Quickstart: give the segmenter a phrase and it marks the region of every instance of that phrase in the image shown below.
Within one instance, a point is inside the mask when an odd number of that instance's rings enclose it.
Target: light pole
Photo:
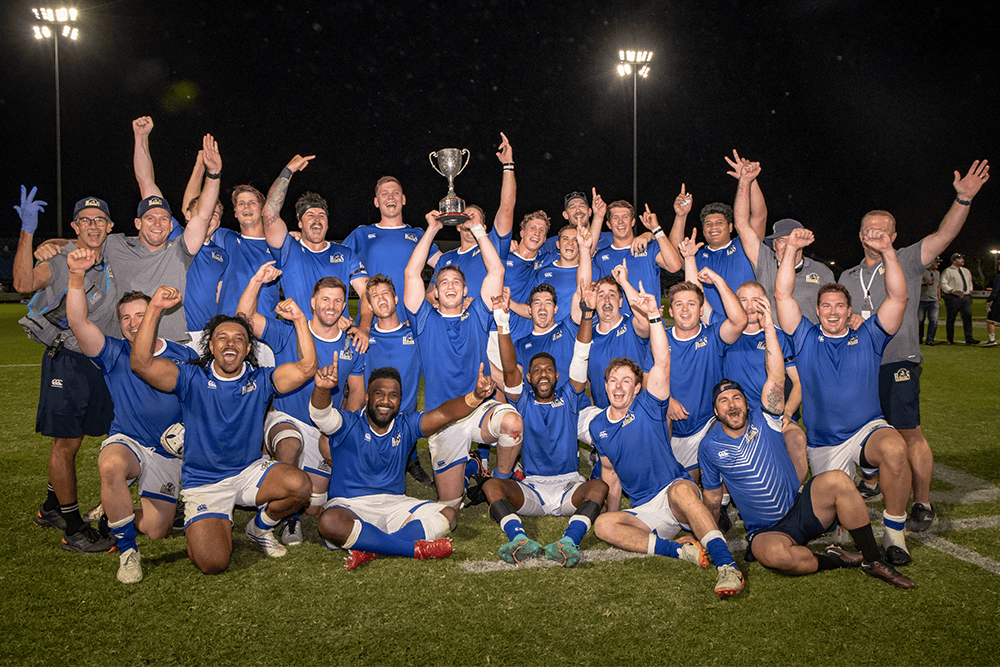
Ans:
[[[79,30],[71,25],[78,17],[78,11],[74,8],[59,7],[61,8],[36,8],[32,9],[35,19],[43,23],[33,26],[34,37],[39,40],[52,37],[54,46],[56,125],[56,198],[57,237],[62,237],[62,186],[61,163],[61,123],[60,100],[59,51],[59,36],[75,41],[79,35]]]
[[[637,194],[637,77],[647,78],[650,71],[649,63],[654,53],[650,51],[620,50],[620,62],[618,66],[618,72],[621,77],[632,75],[633,83],[633,204],[638,211],[639,205]]]

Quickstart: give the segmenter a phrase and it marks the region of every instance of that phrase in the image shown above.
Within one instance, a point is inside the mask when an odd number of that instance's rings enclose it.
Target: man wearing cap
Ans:
[[[97,260],[84,274],[84,287],[88,302],[88,317],[106,335],[119,336],[115,306],[120,294],[113,272],[101,255],[108,231],[113,226],[107,203],[95,197],[86,197],[75,204],[71,225],[78,235],[64,253],[56,253],[32,266],[32,240],[45,202],[34,200],[35,188],[28,194],[22,185],[20,206],[15,208],[23,221],[14,264],[14,287],[19,293],[36,292],[28,305],[28,314],[19,322],[30,338],[48,347],[42,357],[41,386],[35,430],[52,439],[48,470],[48,487],[46,500],[39,508],[34,519],[34,524],[63,530],[63,549],[85,553],[101,553],[113,550],[116,543],[109,537],[103,538],[83,521],[78,509],[75,459],[84,435],[101,436],[107,433],[113,417],[112,400],[100,370],[82,353],[68,324],[65,299],[69,280],[67,254],[75,248],[91,249],[97,254]]]
[[[972,345],[980,342],[973,338],[972,321],[972,300],[971,291],[973,286],[971,273],[965,266],[964,255],[955,252],[951,257],[951,265],[945,269],[941,276],[941,289],[946,309],[946,333],[948,344],[955,344],[954,339],[955,319],[961,314],[966,345]]]
[[[941,297],[941,273],[937,270],[942,260],[936,256],[930,266],[923,270],[920,291],[920,300],[918,312],[919,324],[918,340],[929,346],[935,345],[935,341]],[[924,337],[924,319],[927,319],[927,337]]]
[[[898,430],[905,440],[913,479],[913,507],[909,526],[911,530],[927,530],[934,517],[929,496],[934,457],[920,426],[919,401],[919,380],[922,358],[920,353],[916,321],[922,270],[956,238],[968,216],[972,200],[989,177],[989,162],[975,160],[964,177],[956,170],[952,181],[956,196],[937,229],[912,245],[900,249],[897,253],[906,278],[908,300],[902,326],[884,350],[879,377],[880,401],[885,419]],[[854,313],[859,313],[866,319],[876,312],[886,298],[885,274],[881,256],[865,247],[863,260],[859,265],[844,272],[838,281],[850,291]],[[876,210],[866,214],[861,222],[860,239],[874,229],[884,230],[895,240],[896,220],[888,211]]]
[[[998,347],[995,333],[996,325],[1000,320],[1000,282],[1000,254],[996,258],[995,273],[990,293],[986,298],[987,314],[986,323],[988,336],[988,340],[981,346],[985,347]]]

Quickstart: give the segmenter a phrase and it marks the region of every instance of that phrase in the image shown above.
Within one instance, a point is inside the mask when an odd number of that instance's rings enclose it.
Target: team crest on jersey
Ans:
[[[418,239],[416,235],[416,234],[411,233],[407,233],[403,235],[405,239],[414,243],[418,243]]]
[[[707,346],[707,338],[706,336],[702,336],[695,344],[695,349],[698,349]]]
[[[606,431],[603,430],[599,432],[598,437],[600,439],[604,439],[608,437]]]
[[[730,246],[730,247],[727,251],[727,256],[731,255],[736,252],[737,249],[735,244],[734,244]]]
[[[880,265],[878,270],[879,274],[879,275],[883,275],[885,272],[884,265]]]
[[[402,340],[402,345],[414,345],[415,343],[414,338],[412,333],[407,333]]]
[[[468,311],[463,311],[463,312],[460,318],[460,321],[465,321],[469,316],[469,315]]]
[[[744,436],[744,441],[750,444],[754,444],[759,438],[760,432],[756,425],[750,425],[747,430]]]
[[[212,380],[208,380],[207,383],[208,388],[213,388],[213,389],[217,388],[217,387],[216,383]]]
[[[618,329],[616,333],[616,337],[618,337],[624,335],[627,331],[627,327],[624,325]]]
[[[550,404],[552,408],[556,408],[564,406],[564,402],[559,396],[554,396]]]
[[[242,388],[241,396],[251,392],[255,391],[257,387],[256,382],[257,381],[250,379]]]
[[[475,257],[481,254],[481,250],[477,247],[473,252],[473,257]]]
[[[633,413],[629,412],[625,415],[622,424],[623,427],[626,426],[632,422],[635,418]]]
[[[858,339],[856,335],[852,335],[847,344],[847,346],[852,346],[858,344]]]
[[[905,368],[901,368],[894,373],[894,382],[905,382],[911,380],[911,375],[910,370]]]
[[[344,360],[350,360],[354,359],[354,350],[348,344],[343,351],[342,349],[339,353],[339,359]]]
[[[535,261],[533,265],[533,269],[537,271],[542,266],[542,262],[538,261]]]
[[[757,345],[757,349],[760,350],[766,350],[766,342],[764,341],[760,341]]]
[[[391,446],[394,448],[401,444],[401,433],[397,432],[391,439]]]
[[[343,254],[338,252],[330,256],[330,263],[344,263],[344,258]]]
[[[113,279],[115,277],[110,266],[109,267],[106,263],[104,264],[103,264],[105,271],[109,277]]]
[[[225,261],[222,255],[222,254],[218,252],[212,251],[210,255],[212,259],[221,262]]]
[[[633,252],[633,257],[646,257],[647,255],[647,251],[648,250],[644,249],[643,250],[635,252]]]
[[[818,273],[811,273],[806,275],[806,282],[813,284],[820,284],[820,277]]]
[[[563,333],[562,331],[556,331],[553,335],[551,339],[553,341],[559,340],[562,337]]]
[[[163,494],[173,496],[175,495],[175,485],[171,482],[167,482],[161,486],[160,493]]]

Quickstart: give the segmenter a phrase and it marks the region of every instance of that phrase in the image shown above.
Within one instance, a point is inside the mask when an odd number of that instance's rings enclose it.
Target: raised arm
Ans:
[[[667,236],[660,226],[656,214],[651,211],[647,202],[644,212],[640,216],[641,223],[652,233],[657,243],[659,251],[656,257],[657,264],[662,268],[670,272],[675,272],[681,270],[683,264],[680,256],[675,246],[669,242]]]
[[[282,271],[274,267],[275,262],[272,260],[260,266],[251,279],[240,298],[237,305],[237,313],[242,313],[252,324],[254,335],[260,337],[266,327],[266,319],[257,309],[259,293],[264,285],[280,277]]]
[[[748,318],[738,298],[722,277],[707,267],[699,272],[698,277],[701,283],[714,285],[719,293],[727,319],[720,326],[720,336],[724,342],[731,344],[738,340],[748,323]]]
[[[427,230],[415,247],[407,264],[404,273],[404,304],[407,310],[414,313],[418,311],[425,296],[425,287],[421,275],[423,267],[427,261],[428,255],[435,236],[441,229],[443,225],[438,219],[441,214],[437,211],[430,211],[425,216],[428,225]]]
[[[684,263],[684,280],[695,284],[699,284],[696,256],[697,252],[704,244],[696,241],[697,231],[697,227],[693,227],[691,237],[683,239],[679,246],[679,251]],[[706,325],[710,323],[713,310],[709,302],[705,299],[700,316],[700,321]]]
[[[761,171],[759,163],[747,161],[737,167],[739,182],[734,207],[734,219],[735,227],[744,250],[752,266],[756,269],[762,235],[758,233],[751,223],[751,191],[756,184],[756,178]]]
[[[501,295],[491,297],[494,319],[497,325],[501,368],[503,373],[504,393],[514,400],[520,395],[523,389],[523,376],[516,359],[516,351],[510,335],[509,318],[510,288],[505,286]]]
[[[480,296],[489,308],[492,302],[492,297],[502,294],[505,271],[504,264],[482,225],[480,224],[470,229],[478,244],[487,273],[482,282]]]
[[[578,230],[578,241],[579,251],[576,277],[578,289],[574,296],[574,302],[571,306],[571,319],[578,325],[581,321],[581,311],[579,303],[580,296],[579,291],[580,286],[589,286],[592,282],[593,265],[592,259],[597,243],[597,238],[593,236],[588,228],[580,226]]]
[[[650,331],[649,335],[651,352],[653,359],[653,367],[650,371],[646,383],[645,388],[651,395],[660,400],[667,400],[670,396],[670,361],[669,346],[665,329],[663,328],[659,301],[652,295],[640,292],[634,300],[630,301],[633,311],[637,317],[644,317],[648,320]]]
[[[674,206],[675,217],[669,235],[669,240],[672,246],[677,247],[683,242],[687,218],[692,208],[693,202],[692,195],[686,191],[686,185],[682,183],[681,190],[674,201]]]
[[[908,297],[905,275],[897,257],[891,241],[891,237],[883,230],[869,229],[862,241],[867,247],[880,253],[885,271],[885,285],[887,297],[878,310],[878,316],[881,326],[888,334],[893,335],[898,331],[902,323]]]
[[[284,363],[276,368],[273,375],[274,388],[280,393],[287,393],[299,388],[313,377],[318,369],[317,357],[313,335],[309,329],[307,319],[296,303],[291,299],[286,299],[278,304],[275,308],[276,314],[287,320],[292,321],[295,327],[298,348],[300,353],[300,359],[295,362]]]
[[[82,352],[89,357],[96,357],[104,346],[104,335],[97,325],[90,321],[88,315],[88,304],[85,292],[84,282],[86,271],[95,264],[96,254],[90,249],[76,249],[67,256],[67,263],[69,272],[66,299],[66,316],[71,329]]]
[[[968,216],[972,200],[989,177],[989,166],[987,160],[976,160],[963,178],[958,170],[954,172],[953,185],[957,195],[936,231],[924,238],[921,248],[921,260],[923,265],[928,265],[937,256],[942,253],[957,236],[965,222]]]
[[[793,296],[795,281],[795,268],[792,261],[780,263],[776,277],[774,292],[778,318],[778,323],[782,330],[789,334],[793,333],[797,329],[802,317],[801,311]],[[788,238],[788,244],[785,251],[786,255],[792,257],[797,249],[806,247],[814,241],[813,233],[806,229],[793,229]]]
[[[51,280],[51,268],[48,262],[39,262],[37,266],[33,266],[32,248],[33,244],[33,236],[38,226],[38,213],[44,211],[46,202],[34,199],[38,187],[33,187],[29,194],[22,184],[20,206],[13,206],[21,220],[21,229],[14,261],[13,274],[14,289],[20,293],[27,293],[34,292],[47,286]]]
[[[633,300],[639,298],[639,293],[630,283],[628,279],[628,271],[626,262],[623,258],[623,263],[612,268],[612,274],[620,289],[625,300],[631,304]],[[642,317],[633,317],[632,322],[634,330],[639,337],[645,339],[649,337],[650,326],[647,319]]]
[[[199,150],[197,157],[183,195],[182,207],[182,211],[187,211],[191,201],[200,196],[205,170],[203,158],[203,152]]]
[[[141,197],[144,199],[150,196],[162,196],[160,189],[156,186],[152,161],[148,141],[149,135],[154,125],[151,117],[146,116],[135,119],[132,123],[134,138],[134,152],[133,163],[135,176],[140,189]]]
[[[206,172],[206,181],[199,200],[197,209],[194,215],[188,222],[184,229],[183,238],[189,252],[193,255],[200,251],[205,241],[212,216],[214,213],[220,190],[220,183],[222,162],[217,143],[212,135],[206,134],[203,138],[203,144],[201,153]]]
[[[761,401],[765,410],[775,415],[784,415],[784,398],[785,368],[782,350],[778,340],[768,297],[753,297],[753,305],[760,313],[759,320],[764,331],[766,348],[765,354],[767,375],[762,392]]]
[[[432,435],[450,423],[466,417],[478,408],[482,401],[491,396],[496,390],[496,385],[492,378],[483,374],[485,364],[481,363],[479,369],[477,383],[475,389],[465,396],[453,398],[432,410],[425,413],[421,420],[421,430],[425,436]]]
[[[591,250],[592,254],[596,251],[597,243],[601,233],[603,222],[607,209],[607,204],[596,190],[596,187],[592,187],[592,197],[591,201],[592,217],[590,228],[591,235],[594,240]]]
[[[500,237],[511,233],[514,219],[514,211],[516,200],[516,182],[512,149],[506,136],[501,132],[501,143],[496,154],[503,167],[502,183],[500,203],[494,222],[494,229]]]
[[[262,215],[265,237],[269,246],[273,248],[280,248],[284,243],[288,230],[287,224],[280,218],[280,211],[283,205],[292,174],[305,168],[314,155],[304,157],[297,154],[291,160],[282,170],[279,176],[272,185],[268,193]]]
[[[755,176],[750,188],[750,213],[749,224],[756,235],[761,239],[766,236],[767,209],[764,197]],[[739,156],[735,148],[733,152],[735,160],[730,160],[727,156],[725,158],[730,167],[728,174],[737,179],[741,178],[741,166],[748,164],[757,164]]]
[[[161,286],[156,290],[146,311],[132,345],[130,364],[133,372],[153,387],[164,392],[172,392],[176,386],[179,373],[177,365],[169,359],[153,356],[157,343],[156,330],[163,312],[172,308],[182,301],[182,296],[176,288],[168,286]]]
[[[339,430],[343,422],[340,412],[332,406],[332,393],[338,386],[338,354],[335,351],[331,365],[319,368],[314,377],[314,386],[310,399],[309,411],[311,419],[324,434],[331,435]]]
[[[580,283],[577,290],[581,297],[584,306],[581,310],[581,318],[569,370],[570,382],[574,389],[578,392],[584,391],[587,379],[589,357],[592,339],[593,320],[597,305],[597,292],[595,283],[584,284]]]

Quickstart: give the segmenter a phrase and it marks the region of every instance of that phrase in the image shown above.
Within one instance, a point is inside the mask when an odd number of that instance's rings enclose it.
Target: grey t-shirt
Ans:
[[[896,251],[900,263],[906,279],[908,298],[901,327],[886,347],[882,359],[882,365],[905,360],[920,364],[923,360],[919,348],[917,315],[918,315],[923,266],[921,259],[922,240],[914,244]],[[839,283],[845,286],[851,295],[853,312],[861,314],[863,310],[869,310],[873,316],[887,297],[884,275],[884,268],[880,262],[873,267],[869,267],[862,264],[847,270],[840,276]],[[866,287],[869,295],[870,301],[866,300]]]
[[[920,302],[938,300],[938,290],[941,278],[940,272],[936,270],[924,269],[922,273],[920,293]],[[931,280],[930,284],[923,284],[927,280]]]
[[[815,324],[819,322],[816,312],[817,295],[820,288],[824,285],[835,281],[832,271],[825,265],[803,256],[802,264],[796,270],[793,298],[799,306],[802,316]],[[775,251],[761,240],[758,252],[757,264],[754,270],[756,279],[763,285],[771,304],[772,314],[777,325],[777,310],[774,294],[775,283],[778,269],[778,263]]]
[[[177,288],[183,296],[186,286],[186,274],[195,256],[188,251],[182,235],[167,242],[165,247],[152,251],[136,237],[126,237],[121,234],[108,235],[105,245],[105,256],[117,273],[123,292],[135,290],[141,291],[151,297],[158,287],[164,285]],[[163,314],[159,327],[159,337],[176,342],[186,342],[190,339],[182,303]]]

